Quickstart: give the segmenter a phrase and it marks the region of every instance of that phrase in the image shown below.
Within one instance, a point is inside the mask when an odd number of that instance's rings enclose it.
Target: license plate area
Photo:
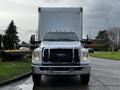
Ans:
[[[45,67],[41,67],[40,70],[43,71],[81,71],[82,69],[82,67],[76,67],[72,68],[66,67],[68,68],[64,67],[56,67],[52,68],[51,66],[51,68]]]

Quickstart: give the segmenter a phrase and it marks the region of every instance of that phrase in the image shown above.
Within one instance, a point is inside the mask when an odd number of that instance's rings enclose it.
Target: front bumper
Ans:
[[[79,65],[75,66],[54,66],[48,65],[50,66],[42,65],[32,65],[32,73],[34,74],[49,75],[74,75],[89,74],[90,72],[90,70],[91,66],[89,65],[81,65],[77,66]]]

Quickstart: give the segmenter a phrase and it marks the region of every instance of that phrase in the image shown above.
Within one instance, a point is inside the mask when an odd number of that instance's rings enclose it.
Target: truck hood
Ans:
[[[45,41],[41,42],[41,43],[40,47],[43,48],[43,47],[46,48],[51,48],[49,49],[54,48],[80,48],[81,47],[81,43],[78,41],[71,41],[73,42],[67,41],[69,42],[65,41],[64,42],[60,42],[52,41],[54,42],[50,41]]]

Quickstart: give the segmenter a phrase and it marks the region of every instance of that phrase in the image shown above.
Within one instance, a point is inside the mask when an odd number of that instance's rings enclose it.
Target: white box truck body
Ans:
[[[57,7],[59,8],[40,8],[38,9],[39,17],[38,35],[39,40],[42,40],[46,32],[75,32],[80,40],[82,39],[82,31],[83,17],[82,13],[83,15],[82,9],[81,7],[75,8],[61,8]]]
[[[90,72],[90,62],[88,52],[85,48],[83,48],[80,41],[82,40],[82,27],[83,21],[82,23],[83,15],[83,9],[80,7],[57,7],[52,7],[48,8],[44,7],[40,7],[38,10],[39,14],[38,34],[37,37],[40,42],[40,43],[39,47],[34,50],[32,58],[32,70],[33,82],[36,84],[40,83],[41,77],[41,75],[80,75],[81,79],[81,80],[83,83],[87,83],[89,82]]]

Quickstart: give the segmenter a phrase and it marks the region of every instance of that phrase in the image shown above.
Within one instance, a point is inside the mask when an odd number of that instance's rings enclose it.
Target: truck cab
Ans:
[[[60,8],[40,8],[39,12],[40,12],[38,35],[38,38],[40,42],[39,47],[34,50],[32,57],[32,74],[33,82],[36,84],[40,84],[41,79],[42,75],[53,76],[60,75],[58,76],[65,75],[79,75],[82,83],[86,84],[89,82],[90,72],[90,61],[89,57],[88,50],[82,47],[81,40],[82,35],[81,32],[82,32],[81,29],[82,24],[81,23],[81,16],[80,11],[81,13],[81,8],[64,8],[66,9]],[[74,29],[75,30],[69,31],[70,30],[62,31],[60,30],[58,31],[55,30],[53,31],[48,30],[51,28],[54,29],[55,27],[59,28],[58,27],[62,29],[65,25],[65,28],[68,27],[67,29],[72,28],[68,26],[71,25],[72,25]],[[70,18],[68,15],[72,16],[73,18]],[[69,19],[66,17],[68,17],[72,20],[67,20]],[[76,16],[75,19],[73,16]],[[71,21],[70,23],[67,21]],[[46,20],[47,17],[47,22]],[[65,19],[65,23],[64,21]],[[76,19],[77,18],[79,19]],[[54,21],[51,21],[52,20]],[[42,33],[39,33],[40,32]]]

